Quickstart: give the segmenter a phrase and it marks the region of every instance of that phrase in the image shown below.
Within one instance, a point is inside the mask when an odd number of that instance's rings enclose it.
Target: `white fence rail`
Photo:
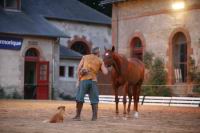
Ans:
[[[200,97],[165,97],[149,96],[140,96],[139,104],[144,105],[155,105],[168,106],[172,106],[189,107],[200,107]],[[110,95],[100,95],[99,98],[100,103],[105,103],[114,104],[115,102],[115,97]],[[85,97],[85,102],[91,102],[89,101],[89,97],[87,94]],[[123,97],[121,96],[119,96],[119,100],[121,104],[122,103]],[[128,102],[128,97],[127,100]]]

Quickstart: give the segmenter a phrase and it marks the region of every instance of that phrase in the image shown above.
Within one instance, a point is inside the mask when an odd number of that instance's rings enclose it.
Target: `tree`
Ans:
[[[81,2],[91,7],[92,8],[97,9],[95,10],[99,11],[104,14],[110,17],[112,16],[112,4],[101,5],[100,2],[104,0],[78,0]]]

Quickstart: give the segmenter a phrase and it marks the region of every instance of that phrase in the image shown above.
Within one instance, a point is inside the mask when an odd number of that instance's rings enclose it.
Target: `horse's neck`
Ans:
[[[113,55],[113,59],[114,61],[113,66],[115,70],[118,74],[118,75],[122,75],[122,65],[126,65],[121,63],[124,63],[128,60],[124,57],[123,57],[120,55],[116,53]]]

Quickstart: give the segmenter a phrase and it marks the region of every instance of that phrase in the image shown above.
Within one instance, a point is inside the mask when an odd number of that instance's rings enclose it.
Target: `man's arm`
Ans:
[[[107,66],[106,68],[104,62],[102,62],[101,69],[101,70],[103,73],[103,74],[107,75],[108,73],[108,71]]]
[[[83,58],[82,58],[78,66],[77,73],[79,77],[79,75],[80,71],[83,66],[84,61]]]

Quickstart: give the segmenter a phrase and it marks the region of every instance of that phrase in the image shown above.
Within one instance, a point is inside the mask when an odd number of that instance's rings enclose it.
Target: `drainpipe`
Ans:
[[[55,87],[55,78],[56,80],[55,75],[56,77],[55,72],[56,70],[54,69],[56,69],[55,65],[57,64],[55,62],[56,58],[55,60],[56,56],[56,52],[57,53],[59,57],[60,52],[57,52],[56,50],[56,46],[59,45],[60,39],[61,38],[57,38],[55,42],[54,40],[55,44],[53,44],[52,55],[52,76],[51,91],[51,99],[54,99]],[[59,51],[59,48],[58,49]]]

